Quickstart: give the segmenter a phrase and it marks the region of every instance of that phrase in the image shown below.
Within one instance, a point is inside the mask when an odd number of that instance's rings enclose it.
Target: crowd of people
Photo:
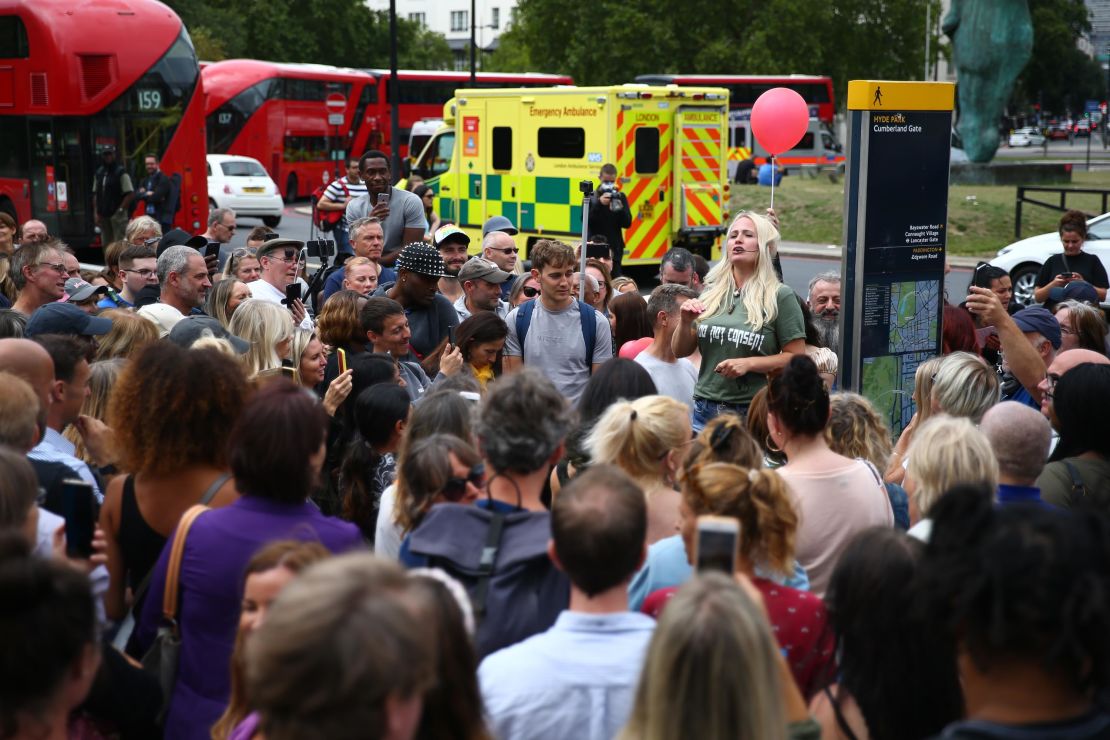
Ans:
[[[1047,307],[1013,307],[1009,277],[981,267],[963,304],[945,307],[943,352],[917,367],[913,419],[897,438],[868,398],[836,388],[841,275],[821,272],[801,297],[780,280],[778,214],[741,212],[731,220],[716,265],[677,246],[664,256],[650,294],[620,272],[622,246],[613,236],[576,245],[540,238],[521,260],[514,224],[501,215],[487,221],[480,246],[454,224],[427,221],[421,196],[396,189],[383,154],[368,151],[323,198],[341,208],[352,256],[328,274],[305,275],[303,244],[259,227],[242,250],[226,248],[237,226],[233,211],[215,209],[197,237],[140,216],[106,249],[104,272],[83,275],[71,251],[34,222],[17,227],[0,212],[0,291],[8,300],[0,326],[0,738],[354,739],[701,738],[893,739],[1110,738],[1110,433],[1110,372],[1104,316],[1070,248],[1068,280],[1048,279]],[[711,550],[721,532],[734,533],[724,551]],[[625,196],[608,187],[605,211]],[[1066,215],[1062,234],[1079,233]]]

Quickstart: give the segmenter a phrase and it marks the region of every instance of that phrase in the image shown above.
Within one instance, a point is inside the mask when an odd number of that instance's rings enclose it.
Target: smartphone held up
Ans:
[[[697,520],[697,527],[695,539],[695,564],[698,572],[713,571],[734,574],[739,551],[740,525],[739,520],[731,517],[709,516],[699,516]]]

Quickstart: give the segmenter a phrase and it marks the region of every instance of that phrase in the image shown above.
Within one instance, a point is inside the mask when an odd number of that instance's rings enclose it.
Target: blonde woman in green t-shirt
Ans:
[[[681,307],[679,326],[672,337],[672,348],[677,358],[686,357],[698,349],[703,357],[694,394],[693,429],[698,433],[710,419],[727,410],[744,416],[752,398],[766,383],[766,373],[786,365],[792,355],[804,353],[805,328],[803,315],[792,290],[778,280],[772,265],[772,251],[780,236],[772,221],[757,214],[742,211],[731,224],[721,259],[706,277],[706,290],[700,298],[687,300]]]

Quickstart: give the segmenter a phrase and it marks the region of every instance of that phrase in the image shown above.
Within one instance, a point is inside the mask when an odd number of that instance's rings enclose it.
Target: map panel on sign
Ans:
[[[890,287],[889,352],[898,353],[932,351],[936,345],[938,327],[936,319],[940,302],[940,282],[935,280],[892,283]]]

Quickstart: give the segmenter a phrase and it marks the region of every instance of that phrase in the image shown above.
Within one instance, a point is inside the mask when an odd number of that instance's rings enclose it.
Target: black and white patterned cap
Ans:
[[[439,278],[447,275],[446,266],[437,249],[423,242],[414,242],[405,246],[396,260],[396,268],[404,269],[417,274],[429,277]]]

